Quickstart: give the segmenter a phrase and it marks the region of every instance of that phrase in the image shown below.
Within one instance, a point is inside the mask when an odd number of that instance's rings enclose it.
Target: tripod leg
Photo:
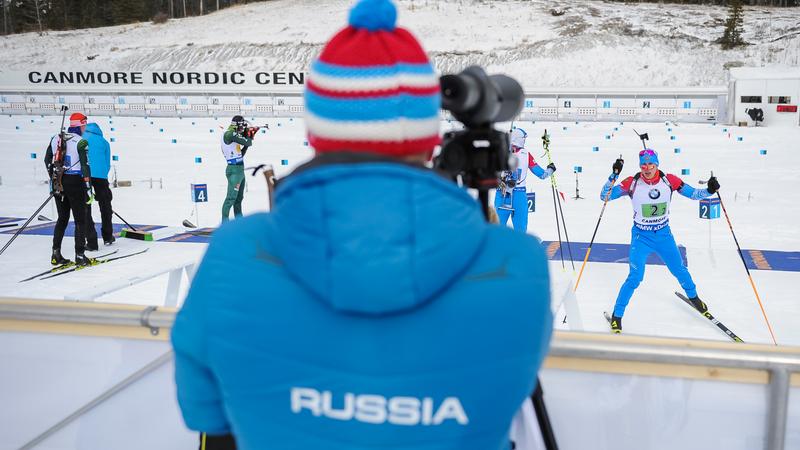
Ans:
[[[537,385],[531,397],[538,424],[541,432],[543,441],[547,450],[557,450],[558,446],[556,440],[543,398],[543,392],[541,386],[541,380],[537,378]]]

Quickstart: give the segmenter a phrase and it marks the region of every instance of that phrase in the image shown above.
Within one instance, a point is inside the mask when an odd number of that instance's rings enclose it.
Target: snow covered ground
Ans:
[[[563,206],[571,242],[589,242],[602,205],[598,194],[614,160],[621,154],[627,161],[623,175],[634,175],[641,145],[633,129],[650,134],[652,147],[659,151],[662,171],[678,174],[689,169],[683,180],[695,186],[713,170],[722,185],[721,192],[740,243],[744,249],[800,251],[800,234],[797,230],[800,210],[791,193],[800,156],[795,149],[800,140],[800,128],[741,128],[710,124],[552,123],[517,123],[529,132],[528,146],[538,161],[544,161],[538,136],[549,130],[558,186],[568,199]],[[113,189],[115,210],[130,223],[166,226],[154,232],[157,239],[185,231],[180,222],[187,218],[201,227],[217,227],[225,189],[224,162],[219,150],[220,129],[228,119],[116,118],[92,117],[111,138],[118,180],[133,180],[133,186]],[[671,207],[671,226],[679,244],[686,247],[689,268],[712,312],[747,342],[770,343],[770,337],[724,218],[709,221],[698,218],[698,204],[676,195]],[[149,247],[143,255],[50,280],[17,283],[21,279],[48,268],[50,235],[21,235],[0,258],[0,295],[56,299],[158,269],[198,261],[206,244],[181,242],[145,242],[121,239],[115,245],[122,254]],[[42,159],[49,138],[59,127],[55,117],[3,116],[0,120],[0,217],[28,217],[47,196]],[[687,307],[671,293],[680,287],[663,265],[648,265],[645,278],[628,307],[624,320],[625,333],[727,340],[720,331]],[[800,271],[751,270],[779,343],[800,345],[800,303],[795,286],[800,280]],[[269,119],[270,130],[260,135],[246,159],[247,166],[272,163],[280,177],[311,156],[301,119]],[[577,294],[584,325],[590,331],[608,330],[601,311],[609,310],[627,273],[627,263],[588,263]],[[628,200],[624,198],[608,203],[592,253],[602,251],[602,244],[629,244],[632,211]],[[529,231],[550,242],[557,239],[550,183],[528,176],[528,189],[537,195],[536,212],[530,216]],[[101,297],[99,301],[163,305],[167,275]],[[266,210],[267,200],[263,176],[249,177],[244,206],[245,214]],[[196,216],[189,194],[189,183],[208,183],[210,202],[200,205]],[[550,262],[555,286],[560,286],[578,271],[584,253],[574,255],[576,271],[562,269],[560,261]],[[578,179],[582,199],[575,201],[575,166],[583,167]],[[63,248],[66,257],[72,257],[73,238],[65,237]],[[56,212],[49,205],[42,212],[53,220]],[[0,246],[9,240],[11,234],[0,234]]]
[[[441,72],[456,72],[473,63],[516,76],[526,87],[681,86],[716,86],[726,84],[725,68],[737,66],[800,66],[800,8],[745,7],[743,38],[751,45],[725,52],[714,41],[723,35],[726,7],[577,0],[517,0],[499,1],[471,0],[398,0],[399,23],[417,35]],[[209,15],[170,21],[164,24],[143,23],[86,30],[24,34],[0,37],[0,70],[23,71],[38,68],[101,70],[304,70],[325,41],[345,23],[351,0],[275,0],[234,7]]]

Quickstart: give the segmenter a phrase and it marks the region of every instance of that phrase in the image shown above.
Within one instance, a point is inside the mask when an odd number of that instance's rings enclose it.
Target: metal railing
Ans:
[[[549,358],[561,357],[582,360],[596,360],[653,363],[666,366],[682,365],[756,370],[769,372],[769,394],[766,419],[767,449],[774,450],[784,449],[786,432],[791,374],[800,374],[800,348],[708,341],[656,338],[637,336],[612,336],[604,334],[565,332],[556,332],[551,343]],[[121,327],[147,327],[154,336],[163,328],[170,328],[174,322],[176,310],[169,308],[165,310],[152,306],[110,305],[0,298],[0,332],[3,321],[54,322],[82,325],[105,325]]]

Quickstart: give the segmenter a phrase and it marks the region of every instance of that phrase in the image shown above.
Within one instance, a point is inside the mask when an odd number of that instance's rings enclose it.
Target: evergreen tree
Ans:
[[[746,45],[741,36],[743,29],[743,15],[742,0],[731,0],[729,7],[729,14],[725,26],[724,34],[720,41],[723,49],[730,49],[739,46]]]
[[[111,0],[110,8],[112,23],[116,24],[125,23],[138,22],[148,18],[145,12],[146,6],[144,2],[127,0]]]
[[[50,2],[46,0],[15,0],[9,3],[7,10],[10,27],[13,32],[43,31],[45,27],[44,22],[47,17]]]

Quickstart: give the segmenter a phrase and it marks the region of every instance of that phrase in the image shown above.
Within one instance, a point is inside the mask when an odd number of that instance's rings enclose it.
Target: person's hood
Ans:
[[[95,123],[88,123],[85,130],[86,132],[101,136],[102,138],[103,134],[103,133],[100,127]]]
[[[412,309],[436,296],[464,274],[483,245],[487,228],[478,203],[455,184],[430,170],[389,162],[364,162],[358,163],[324,165],[297,171],[278,185],[272,216],[279,231],[275,251],[293,278],[334,309],[349,313],[379,315]]]

